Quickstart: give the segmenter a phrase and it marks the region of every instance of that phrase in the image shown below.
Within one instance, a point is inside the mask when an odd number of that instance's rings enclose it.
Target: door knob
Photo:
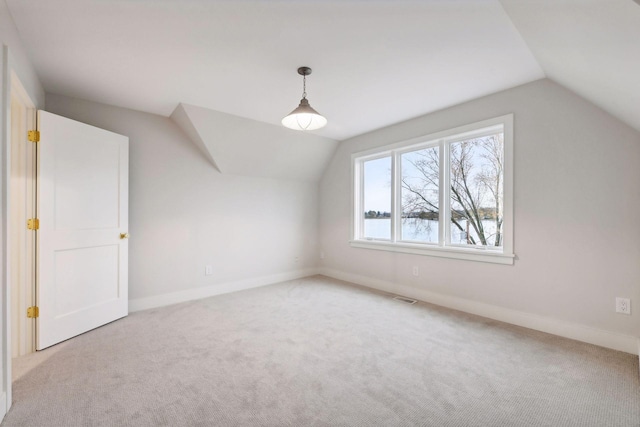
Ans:
[[[129,234],[127,233],[120,233],[120,239],[127,239],[129,238]]]

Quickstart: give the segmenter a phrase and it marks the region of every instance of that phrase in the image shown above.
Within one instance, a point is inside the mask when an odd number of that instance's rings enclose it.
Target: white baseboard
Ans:
[[[640,354],[640,341],[638,337],[625,335],[528,313],[505,308],[458,297],[444,295],[426,290],[363,276],[326,268],[320,268],[319,274],[386,292],[409,297],[453,309],[524,327],[568,338],[633,354]]]
[[[150,297],[134,299],[129,301],[129,312],[134,312],[204,298],[217,295],[239,291],[291,280],[314,275],[319,273],[317,269],[305,269],[272,275],[212,285],[206,287],[194,288],[183,291],[169,293]]]

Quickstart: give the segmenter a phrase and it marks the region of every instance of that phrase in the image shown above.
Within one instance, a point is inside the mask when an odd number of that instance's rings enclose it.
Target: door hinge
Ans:
[[[39,307],[35,306],[32,306],[27,308],[27,317],[30,318],[38,318],[39,316]]]
[[[38,230],[39,228],[39,219],[35,218],[33,218],[27,220],[27,229],[32,230]]]
[[[40,141],[40,132],[36,130],[31,130],[29,131],[28,132],[28,139],[31,143],[32,142],[36,143]]]

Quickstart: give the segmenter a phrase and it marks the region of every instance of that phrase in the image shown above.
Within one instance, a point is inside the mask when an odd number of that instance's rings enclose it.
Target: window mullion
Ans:
[[[364,166],[362,161],[359,160],[357,174],[358,172],[358,211],[356,219],[357,224],[357,238],[360,239],[364,237],[364,220],[365,222],[364,213]]]
[[[440,163],[439,174],[440,183],[439,194],[439,246],[449,246],[451,237],[450,234],[450,227],[449,227],[451,211],[450,206],[450,144],[446,143],[444,139],[442,139],[439,144],[439,159]]]
[[[391,241],[396,242],[400,240],[401,236],[400,229],[402,220],[401,209],[401,200],[400,202],[401,192],[400,188],[401,182],[401,169],[399,163],[399,159],[400,157],[397,152],[392,152],[392,172],[391,195],[392,199],[391,204],[391,223],[392,227],[391,234]]]

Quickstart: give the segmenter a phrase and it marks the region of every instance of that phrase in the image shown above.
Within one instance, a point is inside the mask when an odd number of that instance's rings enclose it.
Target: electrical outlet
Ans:
[[[325,259],[325,255],[323,251],[321,251],[320,254],[320,259]]]
[[[299,258],[297,255],[295,258],[295,263],[298,263],[299,262]]]
[[[413,266],[412,272],[413,276],[419,276],[419,267],[417,266]]]
[[[616,300],[616,312],[619,313],[630,315],[631,313],[631,306],[630,299],[626,298],[617,297]]]
[[[208,264],[205,268],[205,275],[208,276],[212,275],[213,273],[213,266],[209,265]]]

